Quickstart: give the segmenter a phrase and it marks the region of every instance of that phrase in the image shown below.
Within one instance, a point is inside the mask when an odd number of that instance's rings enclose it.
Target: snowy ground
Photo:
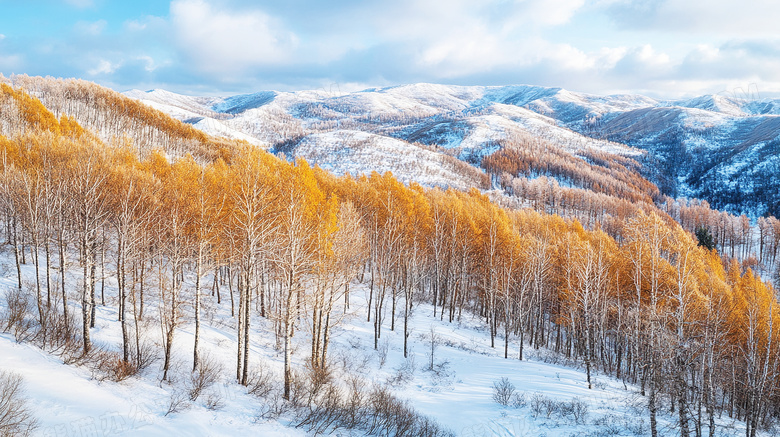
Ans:
[[[403,318],[397,317],[395,331],[390,331],[390,316],[387,312],[378,351],[373,348],[373,324],[366,322],[365,287],[354,284],[350,309],[334,332],[329,360],[370,382],[388,383],[399,397],[409,399],[414,408],[461,436],[570,436],[649,435],[649,425],[637,389],[597,373],[593,390],[588,390],[583,370],[549,362],[552,353],[525,348],[530,359],[517,361],[517,341],[510,343],[510,359],[503,359],[503,339],[497,339],[496,349],[489,347],[489,336],[479,320],[465,314],[460,322],[450,323],[434,318],[431,305],[416,306],[410,324],[410,359],[403,359]],[[272,436],[306,436],[306,431],[292,426],[289,414],[272,419],[262,414],[268,407],[234,383],[235,330],[227,297],[219,307],[211,296],[204,296],[203,351],[223,364],[222,380],[185,410],[166,415],[172,398],[182,390],[177,384],[160,383],[159,361],[139,376],[118,383],[96,380],[86,368],[62,364],[62,360],[28,344],[17,344],[11,334],[0,334],[0,369],[24,375],[27,396],[40,425],[35,436],[155,436],[188,435],[230,436],[247,435]],[[253,315],[251,367],[262,366],[281,376],[283,354],[274,347],[276,342],[268,321]],[[99,306],[93,336],[95,343],[118,351],[121,340],[115,307],[113,281],[107,278],[107,307]],[[191,309],[186,307],[185,323],[176,331],[174,377],[183,380],[188,375],[193,339]],[[513,406],[501,406],[493,401],[493,384],[503,377],[508,378],[524,402]],[[311,342],[303,320],[295,337],[294,368],[302,371]],[[587,415],[576,424],[574,416],[544,409],[544,405],[571,403],[573,398],[587,405]],[[2,290],[14,286],[13,270],[6,255],[1,255],[0,272],[6,272],[0,282]],[[741,435],[740,425],[722,419],[717,435]],[[660,418],[662,435],[675,435],[673,416],[666,412]],[[149,338],[159,343],[159,326],[153,322],[146,332]],[[432,331],[437,339],[434,355],[434,371],[429,370]],[[206,397],[221,400],[217,409],[206,409]],[[32,278],[32,265],[24,266],[27,277]],[[339,431],[339,435],[362,435],[353,431]],[[0,311],[5,309],[5,300],[0,298]],[[78,279],[67,277],[72,284]]]

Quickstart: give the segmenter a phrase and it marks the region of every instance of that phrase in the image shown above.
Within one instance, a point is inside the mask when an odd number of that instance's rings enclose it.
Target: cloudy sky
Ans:
[[[749,97],[780,96],[780,2],[769,0],[427,0],[362,1],[352,0],[317,1],[313,0],[260,1],[242,0],[0,0],[0,72],[84,78],[120,90],[161,88],[189,94],[229,94],[268,90],[324,89],[345,92],[371,87],[417,82],[476,85],[535,84],[593,93],[639,92],[656,97],[678,97],[709,93]]]

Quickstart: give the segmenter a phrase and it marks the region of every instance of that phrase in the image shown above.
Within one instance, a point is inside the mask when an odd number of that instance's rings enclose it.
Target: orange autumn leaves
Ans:
[[[767,399],[774,387],[767,370],[749,381],[732,381],[728,375],[777,368],[780,320],[773,287],[735,263],[724,266],[718,254],[698,247],[692,235],[666,217],[636,210],[620,218],[619,233],[597,224],[586,229],[578,221],[524,209],[502,208],[476,189],[466,192],[403,185],[390,174],[340,178],[300,161],[291,164],[248,145],[233,144],[202,163],[189,155],[173,160],[158,150],[141,156],[129,141],[106,146],[66,115],[57,120],[37,101],[2,84],[3,98],[15,101],[24,127],[16,136],[0,138],[6,180],[4,221],[19,220],[30,241],[46,234],[33,218],[33,201],[26,210],[20,202],[25,178],[61,187],[63,204],[78,204],[77,196],[91,196],[102,220],[78,221],[79,210],[64,208],[50,212],[75,234],[77,224],[100,227],[109,245],[119,240],[120,229],[134,227],[137,254],[162,251],[161,258],[178,259],[174,269],[197,269],[197,278],[224,265],[242,274],[238,316],[247,331],[259,286],[257,280],[267,273],[276,290],[285,290],[285,298],[263,303],[261,314],[289,324],[282,330],[291,337],[298,311],[310,311],[313,329],[312,360],[317,366],[325,362],[328,315],[358,275],[376,282],[378,298],[401,302],[414,299],[432,303],[438,316],[452,321],[469,311],[483,318],[494,340],[501,334],[508,349],[510,338],[518,337],[536,347],[546,346],[627,377],[642,379],[642,358],[651,353],[669,357],[686,349],[685,363],[702,363],[705,356],[713,357],[710,371],[721,375],[720,386],[739,402],[744,386],[754,387],[753,398]],[[91,191],[75,192],[72,181],[87,170],[96,176]],[[248,343],[240,345],[237,379],[246,381]],[[378,327],[388,323],[380,318],[388,311],[394,325],[396,313],[374,300]],[[646,190],[628,176],[618,188],[638,193]],[[32,188],[27,196],[45,195]],[[651,201],[637,194],[634,200]]]

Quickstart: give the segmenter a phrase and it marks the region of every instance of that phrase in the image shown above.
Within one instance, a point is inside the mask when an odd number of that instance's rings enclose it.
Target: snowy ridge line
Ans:
[[[715,208],[756,218],[767,213],[777,216],[780,212],[780,180],[772,176],[780,171],[780,158],[771,152],[780,141],[780,99],[754,99],[712,95],[681,100],[661,101],[638,95],[600,96],[554,88],[523,85],[496,87],[468,87],[431,84],[411,84],[343,94],[304,91],[289,93],[263,92],[226,98],[194,98],[156,90],[148,92],[132,91],[127,95],[167,105],[169,115],[182,119],[178,111],[187,111],[224,118],[222,132],[205,124],[199,127],[212,134],[239,138],[239,132],[265,143],[283,142],[293,137],[307,137],[336,130],[349,129],[389,136],[407,142],[419,142],[457,150],[459,159],[478,163],[479,157],[489,154],[489,146],[509,136],[523,134],[542,139],[572,151],[585,147],[620,155],[640,158],[642,153],[648,152],[646,175],[670,197],[696,197],[709,201]],[[358,161],[364,174],[374,169],[369,158]],[[219,106],[218,101],[238,101],[239,105]],[[307,157],[309,153],[303,150],[291,155]],[[409,180],[400,167],[394,173]],[[751,181],[765,181],[759,187]]]

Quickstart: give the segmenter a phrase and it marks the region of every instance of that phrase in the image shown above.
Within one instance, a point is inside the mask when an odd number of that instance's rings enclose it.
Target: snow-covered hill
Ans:
[[[411,143],[440,146],[463,161],[476,164],[506,141],[518,138],[536,138],[545,140],[574,154],[583,149],[596,149],[615,154],[640,158],[645,165],[645,175],[671,196],[688,196],[706,199],[715,207],[756,216],[766,213],[780,214],[780,137],[780,99],[743,99],[718,95],[710,95],[678,101],[661,101],[639,95],[601,96],[539,86],[470,87],[429,84],[412,84],[343,94],[324,91],[277,92],[267,91],[224,98],[183,96],[160,90],[145,92],[135,90],[125,93],[211,134],[243,139],[270,149],[323,162],[324,151],[338,156],[352,153],[347,146],[332,141],[335,131],[354,131]],[[412,180],[416,175],[402,162],[397,165],[382,158],[388,151],[377,150],[377,157],[367,149],[358,157],[353,155],[342,167],[335,157],[329,168],[338,173],[389,170],[403,179]],[[472,182],[454,175],[436,179],[435,184],[460,187]],[[437,159],[431,155],[427,168],[438,167]],[[646,150],[650,155],[642,159],[640,149]],[[374,144],[392,144],[387,140],[377,140]],[[434,173],[445,174],[446,169],[438,169]]]
[[[650,435],[644,396],[639,395],[639,388],[596,373],[593,389],[588,389],[585,370],[550,351],[526,349],[524,361],[517,360],[517,339],[510,341],[510,359],[504,359],[502,347],[490,348],[490,335],[480,318],[467,314],[453,324],[434,316],[432,305],[417,305],[410,320],[410,357],[403,358],[403,329],[384,329],[378,349],[373,348],[373,323],[365,321],[367,284],[353,283],[350,306],[333,332],[330,360],[334,367],[366,384],[382,384],[421,413],[459,436],[592,436],[603,435],[640,436]],[[142,436],[199,435],[220,436],[259,435],[272,437],[311,435],[291,410],[273,411],[278,405],[278,398],[249,395],[246,388],[234,382],[236,339],[235,319],[230,316],[229,305],[218,305],[214,296],[203,296],[204,323],[200,340],[202,354],[222,369],[217,380],[194,402],[186,396],[193,343],[193,321],[188,310],[175,335],[172,382],[160,382],[159,363],[154,364],[140,374],[119,382],[97,379],[87,366],[65,365],[60,357],[45,352],[28,343],[17,343],[11,333],[0,333],[0,370],[22,375],[29,406],[39,425],[33,436]],[[284,353],[275,346],[271,321],[258,317],[252,322],[250,366],[269,374],[272,387],[280,387]],[[121,351],[121,331],[115,306],[116,282],[108,277],[105,290],[108,306],[98,306],[94,342],[107,350]],[[304,328],[294,341],[296,372],[305,373],[305,351],[312,341]],[[717,436],[743,436],[744,424],[724,418],[718,420]],[[659,409],[659,428],[662,436],[676,435],[675,415],[667,409]],[[494,400],[494,386],[504,378],[514,389],[508,405],[500,405]],[[162,342],[152,306],[144,328],[146,341]],[[0,279],[2,294],[16,286],[8,274]],[[29,281],[35,273],[30,264],[22,267]],[[362,436],[364,432],[341,430],[339,435]],[[13,263],[5,252],[0,263],[7,268]],[[76,269],[69,273],[69,281],[79,281]],[[5,300],[0,298],[0,314],[8,310]],[[170,411],[175,400],[182,402],[175,411]]]
[[[558,89],[524,86],[498,87],[461,87],[430,84],[416,84],[404,86],[375,89],[346,94],[334,94],[323,91],[265,92],[226,98],[187,97],[160,90],[126,92],[127,96],[138,99],[178,119],[192,124],[210,134],[235,138],[253,137],[249,141],[276,152],[283,152],[291,158],[300,156],[338,173],[355,174],[390,171],[402,180],[431,185],[465,188],[476,185],[474,171],[453,171],[451,156],[478,166],[482,157],[499,149],[501,142],[521,138],[537,138],[547,140],[575,154],[583,149],[593,148],[629,156],[637,156],[640,151],[614,143],[581,135],[549,116],[524,106],[538,99],[565,93]],[[626,106],[626,102],[620,103],[598,100],[599,107]],[[361,153],[355,153],[357,142]]]
[[[511,285],[501,298],[490,284],[482,289],[474,285],[495,271],[481,268],[486,265],[479,254],[491,235],[502,235],[500,247],[514,247],[519,251],[498,251],[501,260],[493,265],[511,266],[500,274],[507,280],[525,275],[516,255],[537,244],[523,234],[519,240],[512,238],[518,230],[502,219],[507,216],[488,205],[483,196],[446,193],[454,200],[450,204],[440,193],[431,193],[432,224],[443,210],[457,212],[442,222],[449,230],[444,238],[453,242],[461,237],[470,244],[459,243],[443,249],[462,254],[458,273],[442,275],[458,283],[450,289],[431,286],[440,276],[422,275],[419,289],[404,279],[417,265],[378,268],[373,258],[366,269],[366,261],[355,258],[355,271],[343,275],[349,286],[342,289],[350,297],[345,301],[341,286],[308,267],[312,273],[299,276],[298,299],[281,296],[283,270],[257,268],[257,274],[239,278],[255,269],[213,259],[201,264],[195,245],[183,245],[179,236],[187,232],[169,234],[165,226],[143,229],[150,238],[132,238],[132,252],[117,249],[124,246],[118,229],[121,218],[106,211],[103,233],[92,236],[93,247],[79,258],[74,240],[59,227],[60,244],[65,244],[68,256],[55,251],[63,267],[49,267],[50,250],[36,250],[40,226],[31,225],[37,203],[24,204],[25,193],[33,192],[27,174],[39,171],[23,165],[36,159],[21,160],[21,172],[7,171],[6,210],[18,226],[7,226],[7,240],[15,243],[0,250],[0,384],[9,371],[24,376],[31,411],[39,420],[38,435],[305,435],[334,431],[343,435],[420,435],[421,432],[392,433],[394,423],[403,423],[409,417],[435,431],[425,435],[444,437],[450,432],[438,432],[440,424],[457,435],[646,435],[649,402],[640,388],[629,384],[641,377],[641,358],[632,352],[632,365],[626,365],[637,373],[622,372],[625,383],[599,372],[613,372],[612,350],[629,351],[626,335],[633,341],[640,329],[624,334],[616,324],[598,348],[608,356],[588,365],[593,367],[593,387],[577,359],[567,360],[565,356],[586,357],[589,346],[579,352],[577,344],[589,344],[590,323],[606,327],[612,311],[604,311],[601,322],[586,322],[581,332],[572,298],[566,305],[559,294],[557,279],[540,279],[533,298],[520,290],[515,325],[520,334],[523,331],[524,313],[529,325],[534,325],[537,350],[527,343],[523,361],[514,358],[524,343],[512,333],[512,313],[504,313],[506,331],[497,333],[498,307],[494,303],[489,321],[493,321],[491,334],[484,315],[474,315],[488,307],[478,301],[486,296],[509,301]],[[527,148],[544,157],[539,167],[556,160],[561,175],[588,174],[594,179],[611,181],[594,168],[613,170],[604,154],[585,153],[595,151],[636,153],[622,145],[591,139],[561,125],[557,120],[524,107],[487,100],[481,107],[459,109],[461,99],[486,99],[472,89],[421,85],[412,92],[403,88],[366,92],[366,95],[346,96],[365,100],[384,115],[360,114],[356,106],[321,103],[330,99],[321,93],[276,94],[231,99],[174,98],[161,91],[161,101],[153,103],[190,117],[225,124],[237,118],[213,108],[248,108],[241,113],[267,113],[279,130],[271,130],[265,122],[247,118],[247,126],[289,139],[269,144],[278,153],[301,155],[326,168],[347,172],[364,173],[367,169],[392,170],[405,181],[417,180],[429,185],[456,185],[470,177],[478,182],[482,174],[465,162],[475,163],[504,144],[489,135],[498,130],[508,140],[525,134],[537,144]],[[389,178],[355,191],[352,203],[344,203],[344,221],[339,210],[339,227],[352,217],[354,227],[347,233],[361,241],[360,233],[374,228],[380,240],[388,235],[410,244],[384,246],[399,259],[418,253],[421,221],[414,220],[416,213],[428,214],[427,202],[413,202],[416,190],[402,190]],[[159,172],[162,190],[147,204],[165,204],[170,199],[177,201],[148,222],[145,215],[139,221],[152,224],[159,217],[170,217],[173,229],[181,229],[179,194],[192,185],[171,171],[172,178],[161,179],[165,171]],[[660,435],[675,435],[673,410],[677,391],[670,385],[658,394]],[[98,171],[113,183],[105,204],[117,205],[124,193],[113,188],[156,185],[135,185],[135,179],[121,179],[126,174],[121,166],[115,174],[105,166]],[[249,388],[236,384],[236,352],[242,348],[235,332],[247,330],[242,334],[249,358],[243,362],[250,376],[243,381]],[[295,201],[309,204],[308,197],[290,197],[291,213],[263,217],[274,222],[286,223],[298,216]],[[559,263],[543,255],[577,243],[579,240],[565,239],[553,245],[544,241],[540,265]],[[551,229],[569,227],[563,220],[543,215],[528,219],[543,226],[545,235]],[[233,258],[237,234],[228,225],[223,235],[230,240],[214,256]],[[437,292],[450,294],[450,321],[426,302],[438,302]],[[454,108],[437,115],[408,118],[404,108],[428,112],[436,109],[432,101]],[[718,435],[739,435],[741,424],[719,417]],[[365,216],[349,212],[367,197],[371,206],[388,205]],[[291,166],[279,165],[277,187],[297,176]],[[322,315],[324,288],[338,289],[327,316]],[[198,313],[200,371],[191,371]],[[312,228],[298,227],[306,233],[332,222],[326,221],[331,215],[310,215]],[[128,313],[125,305],[132,305],[132,333],[123,333],[118,321]],[[131,279],[128,300],[119,297],[117,277]],[[545,334],[551,338],[557,329],[556,353],[539,348]],[[433,142],[437,135],[450,135],[462,127],[462,133],[443,147]],[[646,186],[631,178],[624,181],[624,193],[645,190]],[[89,294],[98,304],[93,329],[89,328]],[[190,176],[197,177],[184,160],[170,167]],[[648,111],[666,111],[671,117],[683,117],[679,107],[659,107]],[[614,164],[627,170],[618,176],[635,175],[627,169],[637,163],[629,158]],[[240,171],[241,154],[227,156],[239,157],[230,172],[233,176],[258,174]],[[437,256],[419,265],[422,272],[436,271]],[[150,117],[201,134],[152,111]],[[255,266],[285,264],[284,257],[264,259]],[[263,246],[264,253],[284,253],[284,244]],[[282,366],[291,392],[282,402]],[[305,166],[299,167],[301,185],[313,181]],[[43,273],[35,277],[39,264],[46,265],[46,295],[42,294]],[[499,346],[506,338],[510,357],[504,357],[504,349],[490,346],[495,338]],[[403,94],[426,92],[439,96],[428,100]],[[67,118],[59,124],[50,114],[50,126],[66,130]],[[165,170],[158,156],[151,156],[152,167],[156,170]],[[543,307],[569,308],[569,314],[546,312]],[[575,258],[563,259],[560,265],[570,268],[580,263]],[[53,209],[64,216],[51,222],[66,223],[68,209]],[[722,391],[723,417],[727,395],[735,403],[734,392]],[[73,177],[63,178],[66,183],[81,175],[83,167],[74,166]],[[562,317],[571,317],[571,330],[558,323]],[[81,340],[74,324],[86,320]],[[77,196],[63,196],[63,205],[76,202]],[[316,328],[326,318],[333,331]],[[433,300],[415,299],[434,289]],[[593,166],[578,174],[575,167],[583,163]],[[717,379],[728,380],[733,363]],[[558,94],[560,90],[537,90],[540,95]],[[46,249],[54,243],[52,233],[43,242]],[[133,358],[120,358],[122,344]],[[514,89],[503,94],[509,99],[519,98]],[[312,239],[296,237],[287,247]],[[242,179],[224,178],[229,188]],[[322,333],[328,342],[309,334],[309,330]],[[573,222],[571,228],[577,235],[585,230]],[[164,345],[174,345],[169,369],[168,350]],[[391,418],[378,412],[395,411],[401,413]],[[378,229],[380,213],[389,223]],[[681,232],[680,242],[696,243]],[[89,348],[89,337],[95,345],[87,355],[80,352]],[[455,295],[462,302],[455,316]],[[411,335],[400,332],[408,321]],[[471,293],[474,305],[462,305]],[[311,364],[327,357],[327,366]],[[511,220],[522,227],[522,214]],[[537,157],[519,155],[521,163]],[[501,234],[491,232],[501,220]],[[749,294],[735,287],[735,297]],[[242,191],[237,187],[231,198],[238,199]],[[312,190],[311,199],[327,192]],[[768,420],[761,425],[770,429],[776,425]],[[212,208],[222,218],[222,205]],[[337,245],[323,245],[325,254]],[[639,315],[643,304],[639,301],[634,314]],[[624,307],[617,306],[618,324]],[[539,136],[550,135],[553,140],[540,141]],[[94,190],[81,197],[95,199]],[[658,348],[659,358],[671,356]],[[240,303],[234,302],[234,291],[238,290]],[[580,193],[587,201],[594,192]],[[349,414],[371,419],[348,419]],[[335,270],[343,268],[343,261],[333,265]],[[670,263],[681,258],[668,254]],[[605,202],[594,202],[603,211]],[[690,385],[691,397],[698,382]],[[441,122],[441,128],[425,122]],[[460,263],[453,258],[448,263],[453,266]],[[505,396],[501,403],[498,385]],[[653,340],[648,351],[654,356]],[[617,277],[628,277],[616,269]],[[408,135],[420,135],[414,142]],[[293,297],[295,288],[286,288]],[[313,350],[322,344],[322,353]],[[40,264],[30,258],[40,256]],[[704,403],[699,396],[699,411]]]

